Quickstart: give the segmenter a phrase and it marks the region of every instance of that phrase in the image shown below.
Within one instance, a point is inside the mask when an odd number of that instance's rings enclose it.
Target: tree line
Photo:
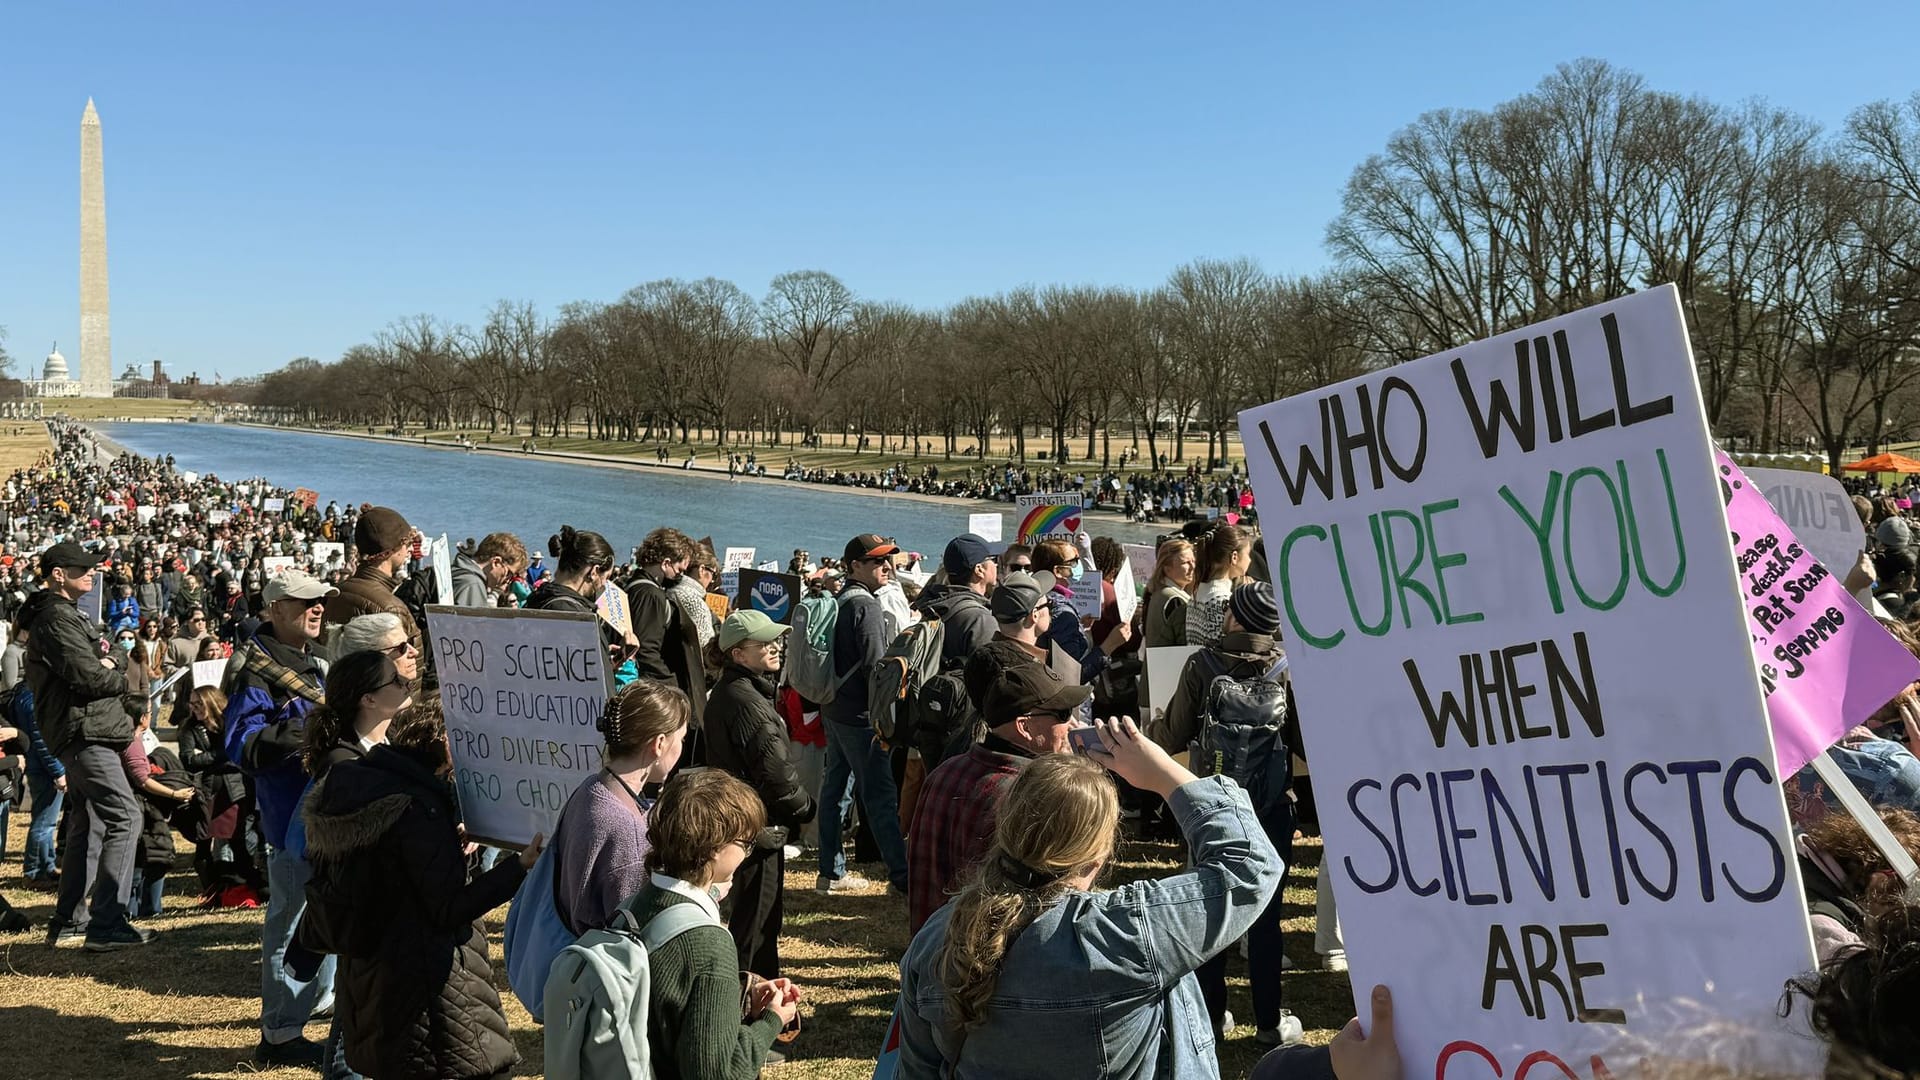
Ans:
[[[824,270],[782,273],[759,298],[722,279],[650,281],[614,300],[568,303],[550,317],[526,302],[498,302],[478,328],[423,315],[396,321],[331,364],[301,358],[250,387],[251,400],[303,421],[566,434],[635,441],[745,438],[777,446],[860,432],[982,454],[995,432],[1009,433],[1024,458],[1030,432],[1047,455],[1113,462],[1112,435],[1178,461],[1187,433],[1205,434],[1208,457],[1224,457],[1237,411],[1666,282],[1680,289],[1709,420],[1720,437],[1759,450],[1819,446],[1835,464],[1846,448],[1915,434],[1920,416],[1920,98],[1863,105],[1836,132],[1762,101],[1723,104],[1652,89],[1637,75],[1593,59],[1561,65],[1534,89],[1487,111],[1442,109],[1420,116],[1353,171],[1326,237],[1330,266],[1299,278],[1270,274],[1249,258],[1195,259],[1149,290],[1092,285],[1025,285],[931,311],[860,296]]]

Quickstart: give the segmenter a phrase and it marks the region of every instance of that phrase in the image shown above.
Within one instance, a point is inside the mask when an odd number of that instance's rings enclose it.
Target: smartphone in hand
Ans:
[[[1071,751],[1084,755],[1094,751],[1105,754],[1110,752],[1096,727],[1081,727],[1068,730],[1068,734]]]

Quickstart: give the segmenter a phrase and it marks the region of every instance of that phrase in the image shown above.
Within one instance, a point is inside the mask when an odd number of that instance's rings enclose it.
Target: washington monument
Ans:
[[[110,397],[112,393],[112,373],[102,139],[102,131],[94,103],[90,97],[81,122],[80,226],[80,313],[81,321],[79,369],[82,396]]]

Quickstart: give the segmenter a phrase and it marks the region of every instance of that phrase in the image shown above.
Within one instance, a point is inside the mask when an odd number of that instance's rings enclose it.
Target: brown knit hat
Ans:
[[[394,551],[411,544],[414,530],[402,515],[391,508],[362,504],[354,533],[354,541],[357,551],[363,555],[375,555]]]

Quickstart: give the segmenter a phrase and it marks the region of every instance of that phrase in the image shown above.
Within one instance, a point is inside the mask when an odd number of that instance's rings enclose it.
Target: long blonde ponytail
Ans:
[[[964,1030],[984,1024],[1007,951],[1016,937],[1068,889],[1066,880],[1112,859],[1120,813],[1115,788],[1099,765],[1084,757],[1053,753],[1030,761],[999,803],[994,845],[954,902],[937,968],[946,995],[948,1015]]]

